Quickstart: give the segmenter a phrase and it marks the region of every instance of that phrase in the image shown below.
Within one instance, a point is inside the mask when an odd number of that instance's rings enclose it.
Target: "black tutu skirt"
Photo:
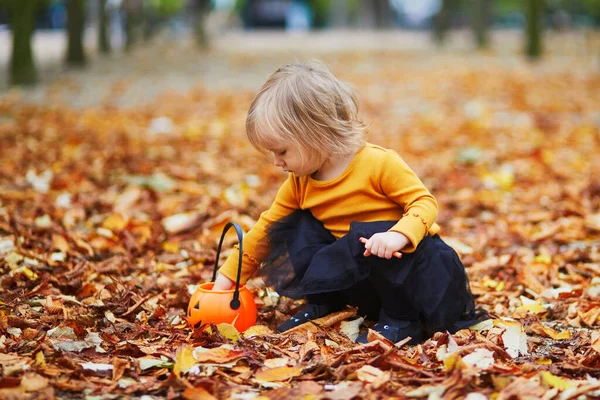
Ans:
[[[272,251],[261,272],[268,284],[274,287],[280,295],[298,299],[328,295],[359,307],[362,312],[374,320],[381,308],[389,315],[399,319],[420,319],[426,332],[430,336],[437,331],[455,332],[485,319],[488,315],[482,310],[476,309],[465,270],[455,251],[445,243],[438,235],[425,237],[413,253],[403,253],[402,258],[385,259],[375,256],[364,257],[365,246],[359,241],[360,237],[370,238],[373,234],[388,231],[398,221],[352,222],[349,233],[337,240],[308,210],[297,210],[282,220],[271,225],[266,236]]]

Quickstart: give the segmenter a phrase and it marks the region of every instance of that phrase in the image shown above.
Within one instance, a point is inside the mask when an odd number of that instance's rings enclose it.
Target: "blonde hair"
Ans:
[[[324,64],[315,61],[303,64],[288,64],[277,69],[265,82],[251,104],[246,121],[247,136],[254,147],[264,154],[280,142],[286,142],[298,147],[303,158],[306,153],[310,151],[322,160],[332,157],[354,154],[364,146],[366,129],[364,124],[358,115],[358,101],[350,87],[337,79]]]

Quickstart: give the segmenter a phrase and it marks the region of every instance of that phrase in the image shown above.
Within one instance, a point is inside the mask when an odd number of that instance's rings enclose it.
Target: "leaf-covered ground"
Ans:
[[[0,98],[0,397],[5,398],[99,398],[136,397],[206,399],[298,398],[329,399],[375,398],[568,399],[600,397],[600,124],[600,76],[594,68],[566,60],[530,65],[513,58],[390,51],[330,52],[319,55],[340,77],[355,85],[370,132],[370,141],[398,150],[439,200],[442,237],[458,251],[467,268],[476,302],[490,312],[492,319],[456,334],[440,333],[421,345],[392,344],[372,334],[369,345],[355,345],[350,338],[366,327],[352,308],[281,335],[272,329],[301,304],[282,298],[255,279],[249,283],[259,307],[259,324],[242,334],[222,325],[192,331],[186,324],[185,308],[197,284],[210,280],[218,237],[227,220],[238,221],[247,229],[269,204],[284,176],[247,143],[243,127],[253,90],[233,86],[219,91],[196,87],[127,108],[116,106],[114,100],[127,91],[129,81],[106,83],[111,96],[92,106],[65,105],[53,100],[57,92],[74,90],[72,81],[64,80],[48,88],[48,101],[29,106],[13,94]],[[285,51],[266,59],[261,55],[211,52],[210,58],[224,60],[222,75],[254,70],[253,88],[280,63],[295,59]]]

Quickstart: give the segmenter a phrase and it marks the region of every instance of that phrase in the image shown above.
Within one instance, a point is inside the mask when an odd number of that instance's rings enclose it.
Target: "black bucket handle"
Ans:
[[[238,237],[239,245],[239,251],[238,270],[236,284],[234,293],[233,298],[230,303],[230,307],[235,310],[239,308],[241,304],[239,300],[239,290],[241,277],[243,256],[243,231],[240,225],[236,223],[232,222],[228,222],[224,228],[218,245],[212,279],[212,282],[214,282],[216,278],[218,263],[222,245],[225,236],[227,232],[231,227],[235,228]]]

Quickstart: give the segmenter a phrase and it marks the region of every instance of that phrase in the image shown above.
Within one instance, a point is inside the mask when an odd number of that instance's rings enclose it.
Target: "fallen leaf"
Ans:
[[[231,324],[223,323],[219,323],[217,326],[218,331],[226,338],[232,342],[233,343],[237,342],[240,338],[240,334],[236,328]]]
[[[267,369],[258,370],[255,374],[255,378],[257,381],[272,382],[279,382],[286,381],[290,379],[301,375],[302,369],[295,367],[286,367],[279,367]]]
[[[45,388],[48,387],[49,381],[48,379],[39,375],[35,373],[26,373],[21,380],[21,388],[27,392],[36,392]]]
[[[497,322],[495,320],[495,325],[504,329],[504,333],[502,334],[502,338],[506,352],[514,359],[520,355],[528,355],[527,342],[527,338],[522,326],[522,325],[515,321],[502,320]]]
[[[217,400],[217,397],[212,395],[205,389],[201,387],[188,387],[183,393],[183,398],[187,400]]]
[[[555,330],[541,323],[536,323],[532,325],[531,324],[530,329],[534,332],[543,336],[549,337],[555,340],[565,340],[571,338],[571,332],[565,329],[559,333]]]
[[[362,318],[355,319],[351,321],[342,321],[340,325],[340,332],[354,342],[359,335],[360,327],[364,321],[364,318],[360,317]]]
[[[489,350],[480,348],[462,358],[462,361],[469,366],[476,367],[485,370],[492,366],[494,362],[494,352]]]
[[[89,362],[85,362],[87,363],[83,363],[79,364],[81,365],[83,369],[91,370],[95,372],[97,372],[112,371],[114,367],[113,366],[112,364],[97,363]]]
[[[191,346],[185,346],[180,348],[176,356],[175,363],[173,367],[173,373],[178,377],[180,377],[182,373],[189,371],[190,369],[197,361],[193,355],[193,351]]]
[[[571,383],[546,371],[540,372],[543,382],[552,387],[561,390],[565,390],[574,386]]]
[[[245,330],[242,334],[243,337],[250,338],[256,336],[265,335],[269,335],[274,333],[272,329],[267,326],[263,325],[254,325]]]
[[[239,350],[234,350],[229,348],[225,346],[215,348],[211,349],[206,349],[199,347],[194,348],[193,353],[193,357],[196,362],[204,363],[205,362],[212,362],[217,364],[226,363],[236,360],[244,356],[246,352]]]

